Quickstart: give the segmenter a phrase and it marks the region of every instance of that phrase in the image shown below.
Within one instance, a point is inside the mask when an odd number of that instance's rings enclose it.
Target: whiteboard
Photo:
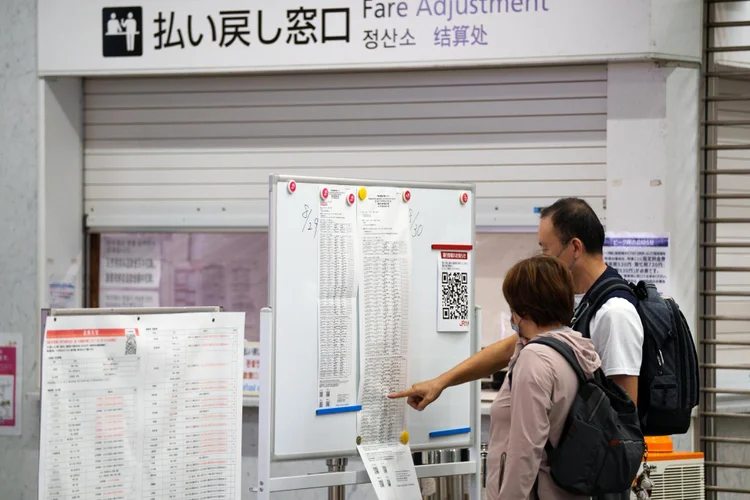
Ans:
[[[356,193],[359,188],[382,186],[402,188],[410,191],[412,253],[409,355],[410,376],[409,384],[435,377],[475,353],[479,345],[475,320],[466,333],[437,333],[438,260],[440,252],[432,249],[433,244],[475,245],[474,203],[475,192],[472,184],[395,183],[380,181],[279,176],[273,174],[270,178],[269,297],[274,320],[269,345],[261,345],[261,351],[268,363],[269,382],[261,381],[264,390],[270,390],[270,443],[272,460],[324,458],[356,455],[357,414],[353,412],[316,416],[317,402],[318,346],[317,342],[318,248],[314,227],[322,186],[346,186]],[[407,407],[407,428],[414,451],[471,446],[474,441],[475,417],[479,404],[477,382],[447,389],[439,399],[421,413]],[[471,427],[473,432],[430,438],[429,432]],[[470,271],[470,319],[474,310],[474,261],[472,257]],[[291,194],[287,188],[290,180],[295,180],[296,190]],[[461,204],[462,193],[468,193],[468,203]]]

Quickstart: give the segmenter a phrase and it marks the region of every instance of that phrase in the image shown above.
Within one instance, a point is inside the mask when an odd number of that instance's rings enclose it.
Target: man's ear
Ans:
[[[582,241],[578,238],[573,238],[571,241],[570,245],[573,247],[574,251],[574,257],[576,260],[580,258],[583,254],[585,252],[585,248]]]

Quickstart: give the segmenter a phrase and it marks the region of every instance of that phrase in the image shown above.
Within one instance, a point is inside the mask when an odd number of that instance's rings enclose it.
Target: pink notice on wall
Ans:
[[[20,394],[20,355],[21,351],[20,336],[0,334],[0,435],[17,435],[21,433],[21,422],[19,398]]]

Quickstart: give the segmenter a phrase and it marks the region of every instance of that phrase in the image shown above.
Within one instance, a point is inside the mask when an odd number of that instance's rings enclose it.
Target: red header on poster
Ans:
[[[470,251],[473,249],[473,245],[446,244],[433,244],[431,248],[432,250],[449,251]]]
[[[123,337],[129,333],[139,335],[138,330],[136,329],[85,329],[83,330],[48,330],[46,334],[48,339],[70,339],[96,337]]]

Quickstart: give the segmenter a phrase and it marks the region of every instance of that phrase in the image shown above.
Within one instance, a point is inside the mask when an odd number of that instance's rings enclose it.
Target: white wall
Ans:
[[[607,197],[607,231],[670,232],[670,289],[685,315],[698,346],[697,310],[698,263],[697,259],[698,231],[699,72],[697,68],[675,67],[649,63],[609,64],[608,89]],[[687,435],[673,437],[676,449],[693,450],[692,431]]]
[[[37,89],[35,73],[36,67],[36,2],[32,0],[3,0],[0,4],[0,331],[21,333],[24,337],[23,368],[24,393],[32,390],[36,383],[39,352],[38,335],[37,238],[37,177]],[[0,497],[4,500],[35,500],[37,487],[38,437],[38,403],[23,396],[23,434],[19,437],[0,437]]]
[[[39,276],[42,293],[40,297],[41,308],[49,306],[49,298],[46,292],[49,283],[73,283],[76,288],[76,306],[83,306],[83,217],[82,128],[83,98],[80,78],[61,78],[52,80],[40,80],[40,110],[43,116],[41,140],[43,144],[39,160],[41,185],[43,196],[40,208],[44,222],[40,238],[40,250],[44,250],[43,270]]]

